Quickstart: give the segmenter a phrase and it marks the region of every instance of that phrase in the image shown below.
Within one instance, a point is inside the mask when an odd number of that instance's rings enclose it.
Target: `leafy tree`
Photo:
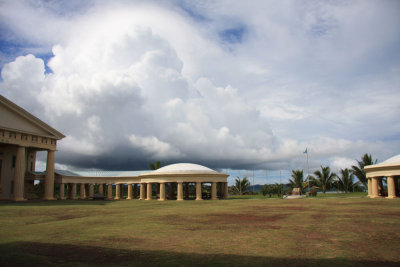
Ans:
[[[368,165],[372,165],[377,163],[377,158],[374,162],[372,159],[372,158],[371,154],[367,154],[367,153],[362,156],[361,161],[358,161],[357,159],[357,164],[358,166],[353,165],[352,168],[352,173],[357,177],[359,181],[363,184],[364,188],[367,188],[368,186],[368,182],[365,171],[364,172],[364,167]]]
[[[157,162],[151,163],[149,165],[149,169],[152,170],[156,170],[162,167],[162,163],[159,161],[155,161]]]
[[[234,184],[233,189],[234,193],[238,193],[240,195],[247,192],[250,186],[250,181],[245,177],[241,180],[238,176],[235,180],[235,186]]]
[[[264,196],[269,195],[270,198],[273,194],[280,196],[282,195],[282,185],[280,184],[274,183],[276,184],[265,184],[262,189],[261,191]]]
[[[340,176],[342,177],[338,177],[338,181],[339,189],[346,191],[344,192],[347,193],[353,186],[353,189],[355,185],[359,183],[359,182],[354,183],[354,176],[352,172],[347,168],[340,170]]]
[[[314,174],[317,177],[311,176],[310,179],[319,189],[321,189],[324,194],[325,194],[327,189],[331,187],[333,180],[333,179],[337,177],[337,175],[336,174],[331,172],[330,167],[328,166],[325,167],[321,166],[321,171],[319,170],[315,171]]]
[[[301,192],[303,192],[305,186],[304,183],[304,179],[303,170],[292,170],[292,176],[293,180],[291,179],[289,179],[290,186],[293,188],[300,188]]]

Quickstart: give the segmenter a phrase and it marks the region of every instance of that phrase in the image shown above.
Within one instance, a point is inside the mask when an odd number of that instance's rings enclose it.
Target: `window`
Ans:
[[[13,156],[12,159],[12,168],[15,168],[16,162],[16,156]]]

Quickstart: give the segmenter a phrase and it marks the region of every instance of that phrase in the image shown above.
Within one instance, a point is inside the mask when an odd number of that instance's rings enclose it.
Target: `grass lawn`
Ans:
[[[81,201],[77,200],[55,201],[36,201],[21,203],[12,203],[0,202],[0,266],[89,266],[93,265],[108,266],[200,266],[208,265],[233,266],[291,265],[298,266],[400,266],[400,200],[357,198],[336,198],[280,199],[235,199],[212,201],[126,201]]]

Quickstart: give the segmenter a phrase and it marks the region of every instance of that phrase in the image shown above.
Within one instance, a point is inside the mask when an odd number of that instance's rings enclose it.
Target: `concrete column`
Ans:
[[[137,199],[138,195],[138,184],[134,184],[133,189],[133,198],[136,199]]]
[[[17,201],[21,201],[25,200],[24,197],[25,169],[25,147],[19,146],[18,145],[17,151],[15,164],[14,175],[14,195],[13,200]]]
[[[89,199],[93,199],[94,193],[94,184],[91,183],[89,186]]]
[[[107,199],[111,200],[112,198],[112,185],[110,182],[107,186]]]
[[[152,200],[152,183],[147,183],[147,191],[146,189],[147,193],[147,197],[146,200]]]
[[[378,189],[378,181],[379,177],[372,177],[372,194],[371,198],[379,198]]]
[[[84,199],[86,198],[85,193],[85,184],[81,183],[80,186],[80,199]]]
[[[146,188],[145,190],[146,185],[145,183],[141,183],[140,186],[140,200],[145,200],[146,194],[145,195],[146,191],[145,193]]]
[[[71,199],[74,199],[72,200],[76,199],[76,194],[77,190],[76,186],[78,185],[76,183],[72,183],[71,188]]]
[[[115,200],[119,200],[121,197],[121,192],[120,188],[121,190],[120,184],[116,184],[116,193],[114,198]]]
[[[372,178],[369,177],[368,180],[368,197],[371,197],[372,195]]]
[[[44,199],[47,200],[54,200],[54,167],[55,163],[54,158],[55,151],[53,150],[48,150],[47,157],[46,171],[45,180],[45,192]]]
[[[165,201],[165,183],[160,183],[160,196],[159,201]]]
[[[226,182],[223,183],[224,190],[224,194],[223,198],[226,199],[228,199],[228,183]]]
[[[98,193],[102,195],[104,195],[104,188],[103,184],[99,184],[98,189],[99,192]]]
[[[393,176],[389,176],[387,178],[387,182],[388,196],[387,198],[391,199],[396,198],[396,193],[395,182],[398,182],[396,181],[395,181],[395,177]]]
[[[128,194],[127,199],[130,200],[133,198],[132,185],[133,184],[128,184]]]
[[[217,200],[217,184],[216,182],[212,182],[211,195],[211,200]]]
[[[177,200],[179,201],[183,201],[183,184],[182,182],[178,182],[177,187]]]
[[[66,199],[65,198],[65,191],[64,193],[65,189],[65,185],[64,183],[60,183],[59,186],[59,193],[60,197],[58,197],[62,200]]]
[[[202,183],[200,182],[196,182],[196,200],[202,200],[202,187],[201,189]]]

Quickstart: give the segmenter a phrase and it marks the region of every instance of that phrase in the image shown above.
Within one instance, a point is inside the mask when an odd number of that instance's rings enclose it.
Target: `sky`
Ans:
[[[367,152],[380,162],[400,152],[400,2],[395,0],[281,1],[185,1],[181,0],[161,1],[51,1],[0,1],[0,93],[66,135],[58,144],[57,167],[67,169],[145,170],[150,162],[159,160],[166,164],[188,162],[200,164],[239,176],[255,172],[260,184],[269,177],[289,176],[292,169],[307,169],[306,148],[308,152],[310,172],[328,164],[334,171],[351,166]],[[45,158],[40,153],[38,166]]]

